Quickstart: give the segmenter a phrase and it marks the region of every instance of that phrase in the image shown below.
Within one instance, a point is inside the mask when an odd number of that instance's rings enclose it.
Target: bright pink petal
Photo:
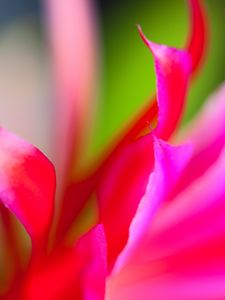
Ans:
[[[73,0],[61,1],[47,0],[47,20],[49,27],[49,32],[53,55],[53,63],[55,79],[55,97],[57,101],[56,120],[55,128],[56,140],[54,151],[57,155],[55,159],[60,185],[62,180],[65,180],[65,175],[68,175],[68,169],[73,161],[74,155],[78,153],[87,133],[87,129],[90,130],[91,117],[93,113],[93,104],[96,86],[97,68],[96,23],[94,17],[94,11],[90,0]]]
[[[118,272],[127,262],[134,253],[136,249],[140,247],[141,243],[148,233],[152,222],[151,222],[155,212],[166,198],[168,194],[172,189],[180,175],[191,154],[191,149],[190,145],[186,145],[177,147],[173,147],[155,138],[154,147],[154,152],[155,164],[154,169],[149,178],[147,188],[143,197],[139,205],[136,213],[131,223],[129,233],[129,238],[127,244],[117,260],[115,265],[114,272]]]
[[[225,289],[222,283],[224,279],[225,274],[224,270],[225,266],[225,224],[224,220],[225,210],[225,190],[223,176],[225,173],[225,148],[224,148],[215,163],[198,179],[172,201],[164,204],[157,214],[151,227],[141,244],[138,244],[138,250],[122,271],[116,274],[109,281],[107,290],[117,299],[130,295],[130,299],[142,291],[143,295],[143,299],[148,299],[147,295],[161,300],[166,294],[166,299],[223,299],[225,295]]]
[[[104,226],[106,234],[106,238],[108,247],[108,261],[111,269],[115,259],[125,244],[128,236],[128,228],[137,208],[138,204],[145,192],[148,180],[153,164],[153,141],[151,135],[147,135],[128,145],[118,152],[116,157],[104,168],[97,192],[100,210],[100,221]]]
[[[205,246],[204,254],[206,255],[207,251],[211,251],[211,254],[213,253],[209,246],[214,240],[225,236],[225,224],[224,220],[225,208],[225,190],[223,178],[223,174],[225,174],[225,148],[224,148],[217,161],[206,171],[204,175],[190,185],[189,188],[180,193],[173,201],[166,204],[157,216],[152,232],[151,243],[152,250],[151,252],[154,257],[156,252],[158,257],[160,255],[168,257],[168,253],[172,254],[184,251],[192,251],[198,247]],[[214,255],[209,256],[209,259],[214,259],[218,254],[218,249],[215,247]],[[225,243],[221,241],[220,246],[225,251]],[[187,259],[182,263],[184,264],[189,263]],[[225,255],[223,255],[224,260],[225,262]]]
[[[0,195],[1,201],[19,220],[22,223],[29,234],[33,242],[39,242],[46,238],[52,218],[54,202],[55,179],[55,175],[53,167],[46,157],[33,146],[24,141],[15,135],[10,133],[3,129],[0,129]]]
[[[99,225],[83,236],[80,240],[73,248],[65,249],[58,249],[47,257],[32,266],[28,274],[24,285],[22,289],[22,299],[29,300],[36,300],[40,299],[47,300],[60,300],[64,299],[91,300],[104,300],[105,287],[106,265],[106,250],[103,227]]]
[[[139,27],[140,34],[143,40],[152,53],[154,58],[157,82],[157,99],[159,108],[158,115],[158,123],[155,131],[155,135],[165,140],[169,138],[176,128],[184,108],[188,82],[190,78],[190,63],[188,54],[184,51],[162,45],[155,44],[147,39]]]
[[[225,296],[225,287],[223,283],[225,274],[224,270],[225,266],[225,224],[224,220],[225,208],[225,191],[223,179],[221,175],[225,173],[225,148],[216,163],[208,170],[206,174],[176,199],[163,207],[157,215],[144,241],[138,245],[138,250],[135,254],[130,262],[123,269],[108,280],[106,295],[110,295],[109,299],[123,299],[123,297],[134,300],[136,296],[141,293],[143,299],[149,299],[148,297],[159,299],[190,299],[223,299]]]

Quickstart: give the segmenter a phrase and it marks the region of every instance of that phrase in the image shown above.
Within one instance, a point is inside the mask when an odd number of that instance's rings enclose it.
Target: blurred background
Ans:
[[[178,0],[167,1],[163,0],[116,0],[94,0],[98,17],[101,62],[99,66],[101,77],[100,91],[98,95],[98,105],[94,131],[92,139],[86,154],[87,160],[96,155],[111,139],[117,135],[119,130],[132,119],[155,91],[155,78],[152,58],[147,49],[139,38],[136,27],[137,23],[141,24],[146,35],[155,42],[178,47],[182,47],[185,43],[188,30],[188,14],[186,2]],[[51,94],[52,83],[49,59],[50,54],[46,41],[46,32],[43,20],[43,11],[42,2],[35,0],[0,0],[0,124],[22,136],[37,146],[48,155],[50,128],[49,124],[52,112],[52,103],[49,99]],[[199,109],[205,100],[225,79],[225,0],[206,0],[210,31],[210,42],[207,59],[197,79],[192,86],[183,122],[185,125]]]

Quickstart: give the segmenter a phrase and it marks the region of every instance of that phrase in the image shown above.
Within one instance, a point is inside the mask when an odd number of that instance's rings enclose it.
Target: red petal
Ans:
[[[105,235],[104,230],[102,225],[98,225],[87,234],[87,235],[82,238],[80,245],[84,252],[88,253],[86,261],[86,266],[85,270],[82,274],[82,284],[83,298],[81,299],[88,300],[99,300],[104,299],[105,291],[105,283],[107,272],[107,251],[106,246]],[[82,255],[83,257],[83,253],[81,251]]]
[[[28,274],[22,290],[22,299],[33,300],[50,300],[73,299],[81,300],[98,299],[104,299],[106,268],[106,249],[103,229],[100,224],[81,238],[81,240],[73,248],[67,249],[59,249],[37,264],[33,265]]]
[[[128,234],[128,229],[131,221],[134,215],[140,200],[144,194],[148,180],[153,164],[153,143],[151,135],[147,135],[128,145],[119,151],[116,156],[104,169],[97,193],[100,209],[100,222],[103,223],[105,229],[108,248],[108,261],[110,268],[111,268],[117,255],[121,251],[127,240]]]
[[[188,51],[191,56],[192,66],[192,77],[196,72],[199,68],[205,55],[206,49],[208,42],[208,33],[207,22],[203,6],[202,3],[204,2],[200,0],[188,0],[190,6],[191,16],[191,27],[189,37],[189,41],[187,47]]]
[[[0,198],[2,202],[19,220],[22,223],[29,234],[33,242],[37,242],[46,238],[52,217],[54,202],[55,178],[54,170],[51,164],[45,156],[41,152],[31,145],[21,139],[15,135],[10,133],[3,129],[0,129]]]

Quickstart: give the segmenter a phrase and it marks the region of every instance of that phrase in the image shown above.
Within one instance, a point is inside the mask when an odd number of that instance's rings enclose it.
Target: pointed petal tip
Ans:
[[[176,54],[181,54],[186,52],[182,49],[179,49],[171,47],[166,46],[162,44],[158,44],[148,39],[143,32],[143,31],[140,25],[138,24],[137,23],[137,28],[141,38],[145,44],[149,49],[151,52],[155,60],[157,60],[161,62],[162,63],[167,63],[169,59],[170,60],[179,60],[179,59]]]
[[[151,45],[152,47],[152,42],[148,39],[147,38],[144,33],[140,24],[137,24],[137,26],[138,32],[142,40],[148,48],[152,51]]]

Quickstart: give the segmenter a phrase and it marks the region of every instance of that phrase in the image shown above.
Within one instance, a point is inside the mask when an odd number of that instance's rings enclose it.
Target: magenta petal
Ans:
[[[172,189],[180,175],[191,154],[191,149],[190,145],[186,145],[175,147],[155,138],[154,143],[154,150],[155,164],[154,169],[149,178],[146,192],[141,200],[136,213],[131,223],[129,233],[129,239],[124,249],[117,260],[114,270],[114,272],[118,272],[132,255],[136,248],[140,246],[142,241],[146,236],[148,234],[153,216],[161,203],[165,200],[168,194]]]
[[[187,85],[191,74],[190,63],[190,59],[187,52],[162,45],[156,44],[146,39],[139,26],[139,31],[142,38],[145,43],[151,51],[154,57],[157,83],[157,99],[159,108],[158,117],[158,123],[155,131],[155,135],[165,140],[169,138],[176,128],[181,116],[184,107],[187,89]]]
[[[225,147],[218,159],[203,176],[191,185],[188,190],[184,190],[177,198],[169,203],[165,203],[156,216],[148,233],[143,241],[137,245],[138,250],[124,268],[109,279],[107,285],[107,295],[113,299],[136,299],[137,295],[141,293],[143,299],[149,299],[149,296],[156,299],[212,299],[223,299],[225,296],[224,275],[225,259],[225,224],[224,220],[225,208],[225,190],[223,176],[225,172]]]
[[[45,156],[33,146],[29,144],[15,135],[3,129],[0,129],[0,197],[1,201],[19,220],[23,224],[33,241],[36,242],[46,238],[52,217],[54,203],[55,177],[54,168]]]
[[[88,252],[86,263],[87,265],[82,273],[82,282],[83,298],[81,299],[88,300],[104,300],[105,290],[105,283],[107,272],[107,253],[105,237],[104,230],[102,225],[98,225],[93,229],[85,236],[83,238],[80,246],[84,248],[84,251]]]

